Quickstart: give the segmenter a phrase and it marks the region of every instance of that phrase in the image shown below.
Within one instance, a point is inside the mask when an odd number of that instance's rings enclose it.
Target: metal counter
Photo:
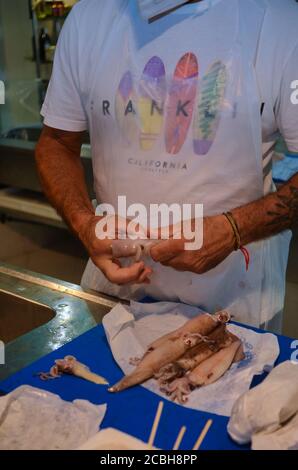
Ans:
[[[7,342],[5,346],[5,365],[0,365],[0,380],[4,379],[38,359],[70,341],[102,322],[103,316],[111,310],[117,303],[117,299],[89,291],[83,291],[79,286],[11,266],[0,262],[0,340],[5,337]]]
[[[0,184],[33,191],[42,192],[36,169],[34,154],[35,150],[36,142],[5,138],[0,138]],[[93,175],[90,145],[84,144],[81,149],[81,157],[87,184],[90,193],[90,197],[94,197],[93,186]]]

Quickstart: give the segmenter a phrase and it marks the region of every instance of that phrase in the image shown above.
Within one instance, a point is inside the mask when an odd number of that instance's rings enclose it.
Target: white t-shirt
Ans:
[[[258,188],[257,179],[261,181],[262,193],[267,194],[272,187],[271,162],[273,145],[280,131],[291,151],[298,151],[298,105],[291,104],[292,82],[298,78],[298,5],[292,0],[248,0],[244,2],[237,0],[211,0],[185,5],[149,26],[140,16],[136,0],[82,0],[72,10],[61,33],[55,57],[53,74],[42,110],[45,125],[68,131],[82,131],[88,129],[90,133],[96,194],[98,200],[115,204],[117,195],[129,193],[128,203],[142,202],[142,198],[153,203],[172,202],[172,194],[176,195],[178,202],[204,202],[210,216],[257,198],[261,194],[251,188],[248,201],[241,185],[241,169],[244,182]],[[263,148],[263,162],[248,162],[243,158],[242,145],[246,137],[240,134],[229,136],[231,152],[227,175],[213,166],[211,156],[216,157],[227,149],[222,125],[212,137],[212,151],[199,168],[195,155],[209,148],[210,142],[200,140],[198,149],[193,150],[193,142],[184,128],[176,140],[173,135],[159,143],[158,152],[148,151],[149,158],[143,157],[160,134],[160,122],[157,117],[151,126],[149,136],[143,128],[141,138],[137,137],[133,119],[134,109],[125,109],[126,123],[117,115],[128,95],[134,103],[134,94],[131,81],[137,82],[141,116],[146,105],[146,86],[151,86],[148,71],[154,61],[156,103],[154,111],[158,117],[159,97],[164,93],[169,74],[171,79],[178,59],[195,48],[197,60],[192,53],[187,58],[193,61],[193,75],[194,81],[199,69],[208,82],[225,73],[215,60],[218,54],[227,59],[227,69],[231,77],[233,70],[228,70],[230,49],[235,31],[228,26],[233,13],[231,5],[240,4],[243,48],[247,59],[254,64],[256,86],[252,87],[251,102],[260,104]],[[175,299],[190,303],[198,303],[207,310],[228,306],[246,293],[247,305],[242,317],[249,323],[262,323],[281,309],[284,290],[284,275],[287,253],[288,238],[281,247],[282,241],[274,240],[259,257],[255,251],[255,264],[258,274],[247,279],[241,270],[235,254],[223,263],[226,273],[212,271],[201,277],[207,283],[198,288],[193,282],[193,274],[183,281],[179,276],[166,286],[168,293],[160,292],[160,297]],[[246,113],[248,103],[244,106],[243,100],[224,102],[224,111],[232,123],[233,115]],[[228,201],[221,198],[220,185],[233,185]],[[210,170],[203,183],[196,184],[197,171]],[[260,299],[256,292],[261,282],[269,300]],[[210,132],[210,120],[207,114],[201,134]],[[130,157],[125,161],[124,145],[129,144],[133,143]],[[188,103],[192,98],[192,84],[185,91]],[[181,102],[177,112],[186,115],[186,109]],[[210,296],[209,285],[217,290],[217,297]],[[253,310],[257,311],[258,321],[250,317]],[[233,165],[240,178],[233,180]],[[118,294],[110,285],[105,292]],[[120,141],[121,130],[129,142]],[[263,270],[267,270],[263,280],[257,278]],[[173,273],[164,271],[164,279],[168,279]],[[195,200],[198,196],[203,198],[208,194],[208,201]],[[220,95],[220,85],[216,90],[215,102]],[[194,171],[183,172],[188,165]],[[235,302],[235,312],[239,311],[239,305]],[[229,290],[232,294],[229,299],[226,294]],[[131,74],[124,73],[131,67]],[[250,155],[255,158],[253,147]]]
[[[264,147],[264,154],[281,133],[290,151],[298,153],[298,106],[291,103],[292,82],[298,79],[298,6],[294,0],[247,0],[246,4],[247,12],[246,22],[251,26],[252,42],[256,33],[259,38],[255,55],[255,68],[263,105],[262,120],[262,128]],[[106,38],[112,36],[114,23],[124,10],[128,0],[81,0],[73,9],[66,22],[59,39],[52,76],[42,111],[45,124],[65,131],[82,131],[88,129],[88,111],[85,107],[87,87],[94,79],[92,73],[97,54],[101,54],[102,45]],[[266,14],[260,29],[257,32],[254,26],[254,10],[250,4],[254,4],[266,7]],[[183,6],[170,16],[181,15],[182,11],[193,11],[201,5],[196,3]]]

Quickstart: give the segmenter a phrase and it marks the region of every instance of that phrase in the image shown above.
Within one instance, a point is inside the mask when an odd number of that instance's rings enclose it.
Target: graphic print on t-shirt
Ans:
[[[199,81],[199,65],[196,55],[191,52],[187,52],[181,57],[176,66],[173,75],[167,83],[165,66],[161,58],[157,56],[150,57],[143,70],[139,83],[135,83],[135,79],[129,69],[125,72],[120,81],[115,100],[115,114],[119,129],[124,140],[127,145],[138,143],[140,150],[147,152],[154,149],[155,143],[164,136],[164,144],[167,153],[171,155],[179,154],[192,128],[193,150],[196,155],[207,155],[216,137],[221,117],[227,85],[228,74],[226,66],[220,61],[215,61],[208,69],[203,78]]]
[[[224,99],[227,79],[226,68],[220,61],[216,61],[210,68],[202,80],[196,111],[193,123],[193,134],[194,140],[193,142],[194,152],[199,155],[206,155],[209,151],[215,138],[220,119],[220,112],[222,108]]]
[[[171,154],[178,154],[183,145],[188,133],[192,118],[196,95],[199,70],[197,58],[194,54],[189,52],[184,55],[179,61],[175,70],[168,94],[166,109],[165,140],[167,152]]]
[[[151,150],[156,140],[162,131],[163,121],[163,111],[166,94],[166,81],[165,68],[163,62],[159,57],[156,56],[151,58],[145,66],[139,87],[139,91],[138,108],[139,112],[141,133],[140,134],[140,148],[143,150]]]
[[[136,99],[136,95],[134,89],[133,79],[130,71],[126,71],[121,79],[117,93],[115,99],[115,113],[118,126],[124,141],[128,146],[138,138],[139,132],[138,123],[136,114],[137,108],[135,107]]]

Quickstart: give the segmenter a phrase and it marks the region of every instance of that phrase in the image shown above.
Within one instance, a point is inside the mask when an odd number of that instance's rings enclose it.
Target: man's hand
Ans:
[[[100,218],[94,216],[94,209],[91,203],[86,186],[83,167],[80,156],[80,151],[84,133],[63,131],[45,126],[36,149],[36,163],[42,186],[47,197],[63,218],[74,234],[80,238],[88,252],[92,260],[111,282],[118,284],[135,283],[150,283],[148,276],[152,271],[145,267],[143,262],[135,263],[128,267],[122,268],[119,261],[112,257],[111,240],[98,240],[95,233],[95,227]]]
[[[79,237],[87,250],[94,264],[100,269],[110,282],[120,285],[127,284],[146,284],[150,283],[149,275],[153,272],[149,267],[146,267],[143,261],[136,262],[127,267],[122,267],[120,261],[112,256],[112,239],[107,239],[101,240],[96,237],[96,224],[103,218],[96,216],[90,216],[87,218],[82,216],[82,222],[81,227],[78,232]],[[135,252],[127,252],[127,256],[133,256]]]
[[[280,187],[278,191],[251,203],[231,210],[232,215],[237,225],[242,246],[270,237],[298,225],[298,172],[287,183]],[[233,250],[235,246],[234,230],[224,215],[218,215],[204,218],[203,237],[203,247],[196,251],[184,251],[185,240],[176,240],[172,239],[161,242],[151,248],[151,255],[155,261],[182,271],[190,271],[201,274],[215,267],[225,259]]]
[[[152,258],[156,261],[166,266],[170,266],[175,269],[181,271],[190,271],[198,274],[202,274],[217,266],[220,263],[234,250],[235,244],[234,234],[231,226],[225,216],[219,215],[220,216],[206,217],[203,221],[203,245],[201,249],[197,250],[185,250],[185,243],[189,243],[189,240],[183,239],[171,239],[160,242],[152,247],[150,251]]]

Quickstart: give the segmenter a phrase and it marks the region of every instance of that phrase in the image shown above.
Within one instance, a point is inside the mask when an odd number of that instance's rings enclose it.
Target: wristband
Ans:
[[[249,252],[241,243],[241,238],[238,226],[231,212],[225,212],[227,213],[223,213],[223,214],[229,222],[233,230],[235,241],[235,251],[240,250],[242,253],[245,259],[246,267],[246,271],[248,271],[250,258]]]

